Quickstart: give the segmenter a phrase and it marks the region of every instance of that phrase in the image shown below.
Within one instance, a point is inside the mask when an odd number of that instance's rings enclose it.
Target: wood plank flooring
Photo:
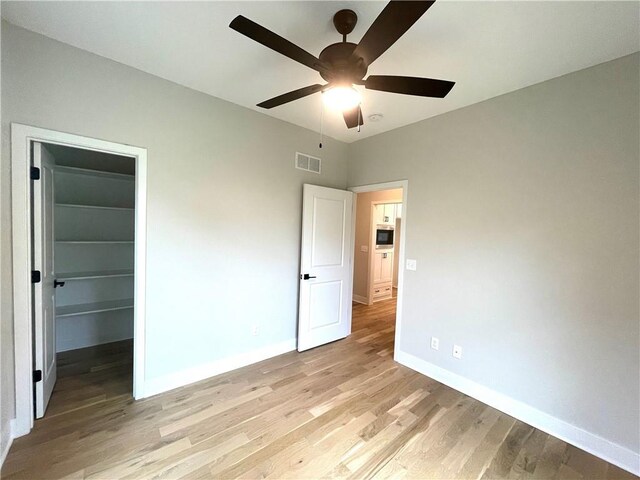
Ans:
[[[46,414],[47,419],[57,415],[66,414],[91,405],[97,405],[117,398],[126,399],[131,398],[132,392],[133,348],[132,339],[107,344],[59,353],[57,357],[57,380]]]
[[[37,421],[31,435],[16,439],[2,470],[2,478],[55,479],[177,478],[200,479],[265,478],[286,479],[323,478],[516,479],[624,479],[638,478],[393,361],[395,298],[369,306],[354,304],[353,333],[349,338],[302,353],[293,352],[183,388],[134,403],[129,393],[131,386],[130,345],[119,344],[84,352],[70,353],[60,361],[60,379],[46,417]]]

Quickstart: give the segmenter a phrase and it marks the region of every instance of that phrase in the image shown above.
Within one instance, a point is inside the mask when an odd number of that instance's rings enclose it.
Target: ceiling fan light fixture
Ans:
[[[330,109],[344,112],[355,108],[360,105],[362,99],[360,93],[352,86],[338,86],[325,90],[322,94],[324,104]]]

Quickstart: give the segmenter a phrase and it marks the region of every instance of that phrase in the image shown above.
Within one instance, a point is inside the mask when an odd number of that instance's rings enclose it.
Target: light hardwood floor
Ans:
[[[134,403],[130,396],[131,370],[130,344],[117,344],[62,356],[60,379],[45,419],[37,421],[32,433],[15,441],[2,472],[2,478],[52,479],[57,478],[293,478],[377,478],[616,479],[637,478],[586,453],[394,362],[393,357],[395,298],[372,306],[354,305],[353,333],[348,339],[302,353],[293,352],[186,387]]]

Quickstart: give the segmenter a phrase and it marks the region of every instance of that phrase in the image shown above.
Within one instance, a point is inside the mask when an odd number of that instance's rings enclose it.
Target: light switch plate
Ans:
[[[454,345],[452,354],[454,358],[461,359],[462,357],[462,347],[458,345]]]
[[[417,269],[417,261],[414,259],[407,259],[406,262],[406,269],[412,271],[416,271]]]
[[[367,245],[363,245],[360,247],[360,251],[362,252],[366,252],[364,253],[368,252],[368,247]]]

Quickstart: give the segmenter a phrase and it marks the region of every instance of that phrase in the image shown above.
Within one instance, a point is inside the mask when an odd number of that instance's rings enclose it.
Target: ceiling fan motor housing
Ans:
[[[353,57],[353,52],[357,45],[350,42],[343,42],[330,45],[323,50],[319,55],[319,59],[330,66],[330,70],[326,72],[320,72],[321,77],[330,83],[341,83],[356,84],[361,83],[367,72],[367,67],[362,59]]]
[[[352,32],[357,23],[357,14],[352,10],[348,9],[344,9],[337,12],[333,18],[333,23],[336,29],[343,37],[343,41],[328,46],[319,54],[319,59],[330,66],[330,70],[325,72],[320,72],[321,77],[332,84],[346,84],[361,83],[367,71],[367,67],[362,59],[354,58],[352,54],[357,45],[346,41],[346,36]]]

